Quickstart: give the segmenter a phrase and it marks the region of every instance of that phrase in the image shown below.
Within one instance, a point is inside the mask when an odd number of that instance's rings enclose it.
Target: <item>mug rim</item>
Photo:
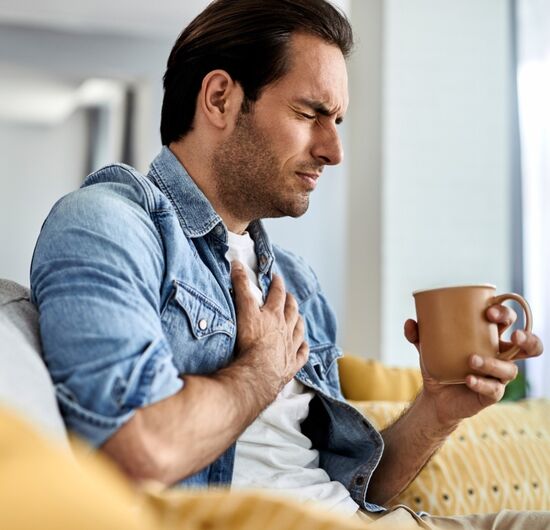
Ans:
[[[412,295],[415,296],[422,293],[426,293],[434,291],[439,291],[452,289],[469,288],[488,288],[496,290],[496,285],[488,283],[478,284],[465,284],[445,286],[426,289],[422,289],[413,291]]]

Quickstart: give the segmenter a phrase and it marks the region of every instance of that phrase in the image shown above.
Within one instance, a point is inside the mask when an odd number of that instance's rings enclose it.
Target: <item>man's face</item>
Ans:
[[[215,153],[213,163],[217,184],[217,195],[229,211],[238,218],[247,221],[260,218],[287,216],[297,217],[305,213],[309,204],[309,198],[325,165],[333,165],[341,162],[343,154],[337,126],[342,119],[348,104],[346,63],[338,47],[326,43],[319,38],[304,34],[296,34],[292,37],[289,53],[291,64],[289,72],[281,79],[265,88],[249,113],[240,113],[234,131]]]

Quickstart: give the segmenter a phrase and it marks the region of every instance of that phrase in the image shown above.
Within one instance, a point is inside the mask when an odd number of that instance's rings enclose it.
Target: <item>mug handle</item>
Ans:
[[[524,331],[528,333],[532,332],[532,315],[530,307],[526,300],[520,295],[513,293],[505,293],[492,298],[491,305],[500,304],[506,300],[512,300],[517,302],[523,309],[525,316],[525,324]],[[510,360],[518,354],[520,350],[520,346],[512,346],[511,348],[499,354],[497,358],[504,360]]]

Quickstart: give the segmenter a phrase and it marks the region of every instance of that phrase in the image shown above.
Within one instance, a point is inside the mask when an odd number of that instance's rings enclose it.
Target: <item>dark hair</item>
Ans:
[[[279,79],[287,73],[290,61],[287,56],[288,44],[293,33],[302,32],[311,34],[339,47],[344,57],[348,57],[353,46],[353,36],[351,27],[345,15],[326,0],[216,0],[195,18],[180,34],[170,54],[164,78],[164,95],[161,120],[161,137],[163,145],[179,140],[191,130],[196,108],[196,100],[204,78],[211,70],[224,69],[242,87],[244,94],[243,111],[259,98],[263,87]]]

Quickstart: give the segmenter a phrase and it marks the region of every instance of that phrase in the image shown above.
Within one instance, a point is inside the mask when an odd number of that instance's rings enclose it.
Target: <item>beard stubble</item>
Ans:
[[[240,111],[235,129],[230,137],[216,151],[212,159],[212,166],[216,180],[216,191],[225,208],[240,218],[250,220],[281,216],[299,217],[307,211],[309,204],[309,192],[290,189],[293,175],[285,175],[267,137],[253,121],[253,111],[247,112]]]

